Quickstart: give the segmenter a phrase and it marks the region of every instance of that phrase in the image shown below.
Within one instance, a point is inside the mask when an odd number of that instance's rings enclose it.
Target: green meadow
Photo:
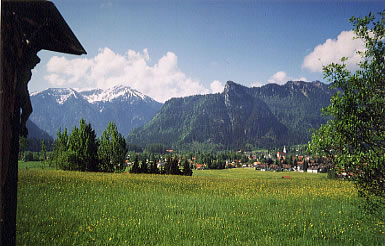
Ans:
[[[360,212],[359,205],[360,201],[352,184],[342,180],[330,180],[323,174],[258,172],[253,169],[195,170],[192,177],[119,173],[93,173],[62,171],[46,168],[39,163],[20,163],[19,173],[17,227],[17,245],[24,245],[385,245],[384,223],[377,218],[364,215]],[[291,177],[284,179],[284,174]]]

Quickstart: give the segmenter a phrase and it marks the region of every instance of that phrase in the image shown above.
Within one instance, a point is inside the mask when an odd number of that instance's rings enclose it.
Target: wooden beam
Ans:
[[[3,56],[3,34],[2,36],[3,30],[3,17],[2,10],[3,12],[2,4],[2,0],[0,0],[0,70],[0,117],[0,168],[0,172],[2,171],[3,167],[4,155],[3,151],[4,139],[3,133],[4,119],[3,115],[4,104],[3,102],[4,98],[3,77],[3,68],[2,64]],[[0,187],[0,246],[2,245],[3,239],[2,240],[4,221],[4,213],[3,200],[2,187]],[[1,173],[0,174],[0,185],[3,182]]]

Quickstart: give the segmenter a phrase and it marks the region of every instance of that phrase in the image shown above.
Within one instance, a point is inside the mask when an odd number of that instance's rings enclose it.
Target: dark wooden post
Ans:
[[[1,206],[0,217],[1,239],[1,245],[16,245],[16,221],[17,199],[18,154],[19,146],[20,118],[20,104],[17,99],[17,84],[21,77],[21,70],[23,67],[24,54],[21,53],[22,49],[22,33],[20,28],[15,23],[9,21],[11,14],[5,12],[2,3],[1,40],[2,47],[0,95],[1,133],[0,146],[1,154]]]
[[[15,1],[9,0],[0,0],[1,4],[0,65],[0,173],[0,245],[16,245],[16,239],[17,184],[18,174],[19,134],[27,134],[25,124],[32,110],[30,103],[27,84],[31,77],[31,70],[40,60],[37,56],[37,52],[42,49],[73,54],[86,54],[84,49],[74,35],[52,2],[41,0],[19,0]]]
[[[0,122],[0,172],[1,172],[3,164],[4,153],[3,152],[3,127],[4,123],[3,118],[3,110],[4,106],[3,101],[3,73],[2,68],[3,68],[2,64],[3,50],[3,42],[2,37],[3,29],[2,31],[3,15],[2,0],[0,0],[0,70]],[[3,204],[3,200],[2,189],[0,189],[0,245],[2,245],[2,234],[4,221],[3,217],[4,211],[2,204]],[[0,184],[2,184],[2,175],[0,175]]]

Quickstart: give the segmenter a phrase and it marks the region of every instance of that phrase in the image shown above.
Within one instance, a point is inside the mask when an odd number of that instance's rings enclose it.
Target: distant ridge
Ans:
[[[71,131],[73,127],[79,123],[80,118],[83,118],[92,125],[99,137],[102,132],[107,126],[110,121],[114,121],[122,135],[127,135],[130,130],[136,127],[142,126],[150,120],[160,108],[162,104],[145,95],[138,91],[126,86],[116,86],[105,90],[100,89],[78,90],[71,88],[52,88],[41,91],[31,93],[31,100],[33,107],[33,112],[30,118],[40,128],[46,131],[50,136],[55,137],[59,128],[63,129],[66,128]]]

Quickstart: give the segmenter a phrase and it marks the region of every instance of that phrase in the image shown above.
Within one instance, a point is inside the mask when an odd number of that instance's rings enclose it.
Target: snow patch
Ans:
[[[35,96],[43,92],[44,91],[37,91],[30,93],[30,96]]]
[[[76,91],[70,88],[66,89],[53,89],[52,92],[47,94],[56,98],[56,102],[59,104],[64,104],[69,98],[74,97],[75,99],[79,99],[78,98]]]
[[[115,87],[104,90],[96,89],[97,90],[84,91],[81,93],[84,97],[89,103],[106,102],[111,102],[111,101],[120,99],[121,100],[126,100],[132,98],[141,98],[142,100],[146,100],[147,96],[129,87],[125,86],[115,86]]]
[[[42,95],[40,96],[44,97],[47,95],[54,98],[55,100],[58,104],[63,104],[71,97],[75,97],[73,98],[78,99],[78,95],[76,91],[76,90],[69,88],[51,88],[46,90],[33,92],[29,95],[32,97],[33,96],[37,96]]]

